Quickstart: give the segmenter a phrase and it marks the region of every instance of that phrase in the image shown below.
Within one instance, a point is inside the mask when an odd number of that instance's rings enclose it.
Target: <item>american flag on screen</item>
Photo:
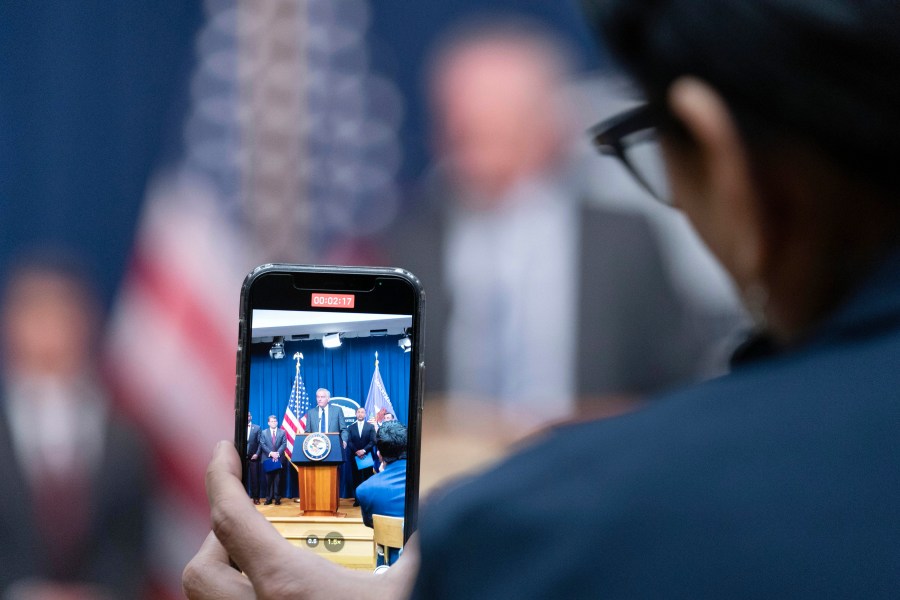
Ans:
[[[374,418],[376,422],[380,423],[388,412],[397,417],[388,394],[385,388],[379,369],[379,363],[376,351],[375,356],[375,366],[373,375],[365,404],[366,414],[369,419]]]
[[[301,431],[306,431],[306,413],[311,409],[311,402],[300,373],[300,358],[303,356],[298,353],[295,357],[297,364],[295,377],[283,420],[281,425],[286,434],[287,444],[285,455],[291,460],[295,436]]]

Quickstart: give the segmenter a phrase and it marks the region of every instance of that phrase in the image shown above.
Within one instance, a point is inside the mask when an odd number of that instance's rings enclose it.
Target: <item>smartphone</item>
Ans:
[[[255,268],[245,279],[241,292],[235,411],[235,446],[243,459],[245,489],[260,511],[287,540],[348,568],[367,571],[395,560],[417,524],[422,398],[424,367],[424,293],[417,277],[402,269],[268,264]]]

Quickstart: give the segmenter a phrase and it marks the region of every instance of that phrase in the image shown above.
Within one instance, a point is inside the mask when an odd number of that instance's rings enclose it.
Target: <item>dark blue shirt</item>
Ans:
[[[359,485],[356,492],[357,498],[361,508],[363,520],[366,526],[373,527],[372,514],[404,518],[407,459],[399,459],[386,465],[384,471],[377,473]],[[391,549],[390,554],[391,564],[399,556],[400,551],[396,549]],[[382,557],[378,556],[378,564],[382,564]]]
[[[377,473],[359,485],[357,489],[357,499],[361,507],[363,520],[368,527],[372,527],[372,514],[378,514],[387,516],[404,517],[406,475],[407,459],[400,459],[386,465],[384,471]]]
[[[448,491],[426,509],[420,526],[422,561],[414,598],[812,598],[835,597],[896,598],[900,593],[900,251],[891,256],[852,297],[803,342],[780,352],[759,352],[727,376],[667,396],[628,416],[560,428],[537,444],[490,471]]]

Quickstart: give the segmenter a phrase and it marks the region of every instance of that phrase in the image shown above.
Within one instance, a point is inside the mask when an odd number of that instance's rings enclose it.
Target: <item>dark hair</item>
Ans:
[[[46,276],[65,281],[78,291],[90,305],[92,309],[99,309],[96,280],[88,264],[76,251],[60,245],[48,244],[43,246],[30,248],[18,254],[6,269],[4,275],[4,295],[8,296],[22,281],[33,276]]]
[[[847,171],[892,194],[900,190],[900,171],[893,162],[900,153],[900,86],[897,79],[900,68],[900,2],[888,0],[582,0],[587,16],[601,39],[645,89],[649,101],[664,121],[665,96],[671,83],[682,75],[694,75],[710,83],[724,97],[750,146],[787,137],[810,143]]]
[[[389,421],[381,425],[376,435],[376,445],[381,455],[382,459],[385,463],[391,463],[398,459],[406,458],[406,454],[408,438],[407,429],[404,425],[396,421]]]
[[[433,71],[436,65],[446,55],[451,54],[458,48],[490,42],[514,43],[536,49],[542,54],[557,62],[564,75],[578,67],[578,57],[570,41],[557,30],[538,20],[522,14],[501,11],[489,12],[480,9],[474,13],[459,19],[444,30],[439,36],[431,48],[427,63],[429,71]]]

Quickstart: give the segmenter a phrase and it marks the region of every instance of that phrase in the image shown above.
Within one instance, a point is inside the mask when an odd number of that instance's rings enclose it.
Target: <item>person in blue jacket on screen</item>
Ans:
[[[407,428],[397,421],[383,423],[376,435],[377,453],[385,468],[358,486],[357,491],[357,500],[362,511],[362,517],[366,526],[373,527],[373,514],[395,517],[404,517],[407,464]],[[393,548],[390,563],[393,563],[399,553]],[[379,565],[383,557],[379,556]]]

